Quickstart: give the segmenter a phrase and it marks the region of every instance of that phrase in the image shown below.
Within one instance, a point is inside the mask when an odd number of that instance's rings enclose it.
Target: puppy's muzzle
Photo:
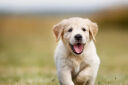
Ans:
[[[77,41],[81,42],[82,40],[82,36],[80,34],[76,34],[74,37],[76,41]]]
[[[82,53],[84,49],[84,43],[82,43],[82,35],[81,34],[77,34],[74,36],[75,42],[73,43],[69,43],[70,46],[73,52],[78,55]]]

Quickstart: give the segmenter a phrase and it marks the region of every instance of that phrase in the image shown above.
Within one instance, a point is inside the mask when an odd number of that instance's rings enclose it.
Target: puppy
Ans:
[[[53,27],[53,32],[57,41],[59,41],[55,52],[55,60],[57,71],[59,81],[60,85],[94,85],[94,83],[96,79],[97,74],[100,62],[100,60],[96,52],[96,49],[94,44],[96,33],[97,35],[98,29],[97,25],[98,24],[94,23],[88,19],[78,18],[80,17],[76,17],[72,18],[66,19],[63,20]]]

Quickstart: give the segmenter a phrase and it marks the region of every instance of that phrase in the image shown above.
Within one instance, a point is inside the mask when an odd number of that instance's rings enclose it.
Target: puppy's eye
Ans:
[[[68,31],[68,32],[72,32],[73,29],[71,27]]]
[[[86,29],[84,28],[81,29],[84,31],[86,31]]]

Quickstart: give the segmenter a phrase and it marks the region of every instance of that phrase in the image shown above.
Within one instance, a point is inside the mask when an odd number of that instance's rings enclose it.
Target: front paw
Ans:
[[[84,80],[86,80],[85,77],[83,77],[77,76],[76,81],[78,85],[85,85],[83,84],[87,81]]]
[[[75,80],[75,81],[77,84],[78,85],[85,85],[89,80],[89,76],[85,75],[78,75]]]

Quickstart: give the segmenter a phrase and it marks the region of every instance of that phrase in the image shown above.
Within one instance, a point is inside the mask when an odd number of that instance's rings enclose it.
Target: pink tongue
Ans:
[[[81,53],[83,49],[83,45],[81,44],[76,44],[73,46],[76,53]]]

